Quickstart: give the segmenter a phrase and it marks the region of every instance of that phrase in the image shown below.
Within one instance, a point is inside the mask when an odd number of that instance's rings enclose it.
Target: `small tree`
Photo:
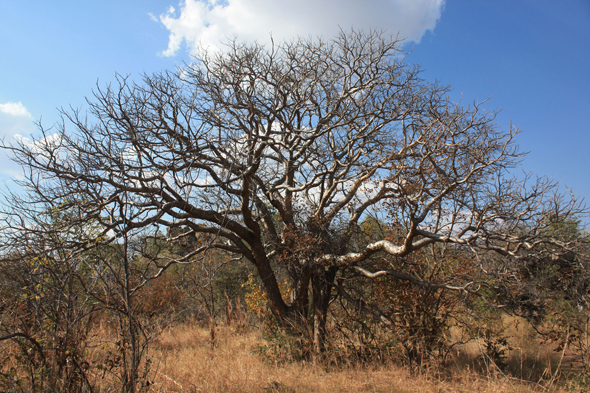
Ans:
[[[40,127],[41,137],[29,143],[24,140],[7,147],[26,172],[21,184],[29,191],[28,204],[60,200],[76,194],[81,210],[80,221],[97,220],[103,230],[94,244],[110,243],[140,229],[154,234],[158,227],[185,227],[191,235],[212,234],[212,241],[178,256],[154,260],[162,272],[173,264],[190,262],[199,252],[215,248],[246,258],[257,271],[274,317],[282,327],[310,333],[316,354],[323,350],[328,313],[338,277],[344,274],[371,279],[385,276],[427,287],[476,293],[488,283],[510,279],[524,257],[554,252],[545,243],[565,251],[568,247],[545,229],[582,211],[580,204],[557,193],[550,181],[512,178],[509,174],[523,155],[514,143],[517,129],[501,131],[494,121],[495,113],[484,110],[482,103],[464,107],[449,100],[449,88],[421,80],[419,68],[405,64],[399,41],[379,33],[343,32],[331,41],[298,39],[266,48],[258,44],[229,43],[223,52],[198,54],[193,63],[176,72],[146,76],[138,85],[120,77],[116,86],[98,88],[87,112],[63,111],[64,121],[51,131]],[[402,259],[434,244],[446,244],[472,252],[480,262],[480,270],[468,279],[450,276],[440,282],[427,282],[396,264],[372,270],[371,257],[379,253]],[[396,238],[385,236],[362,245],[351,240],[369,213],[396,227]],[[291,283],[291,299],[283,299],[278,283],[287,276]],[[88,247],[87,243],[72,241],[72,247]]]
[[[147,347],[153,330],[139,311],[141,291],[153,276],[154,270],[149,261],[137,259],[155,252],[151,241],[127,232],[115,242],[101,245],[100,229],[92,219],[85,221],[74,219],[74,215],[79,212],[77,203],[62,202],[57,204],[45,203],[40,211],[34,210],[40,205],[28,206],[24,205],[4,217],[0,264],[0,281],[7,289],[0,294],[0,340],[6,350],[0,370],[0,384],[6,387],[17,386],[24,391],[92,391],[99,386],[113,385],[126,392],[134,392],[146,386],[149,364],[146,360]],[[6,345],[6,340],[12,340],[13,346]]]
[[[0,261],[0,281],[2,286],[0,316],[0,340],[3,346],[0,385],[10,389],[17,387],[23,391],[93,391],[94,381],[89,374],[91,366],[87,354],[92,342],[92,329],[98,308],[90,292],[97,282],[92,278],[84,255],[73,252],[64,245],[71,239],[80,240],[87,237],[92,224],[78,231],[58,230],[64,222],[69,222],[69,218],[57,207],[41,212],[35,219],[35,231],[23,233],[4,230],[2,238],[2,257]]]

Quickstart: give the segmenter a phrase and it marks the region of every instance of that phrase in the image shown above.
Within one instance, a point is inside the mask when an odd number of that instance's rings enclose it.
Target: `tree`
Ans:
[[[545,228],[585,210],[576,199],[559,194],[552,181],[512,178],[509,172],[523,156],[515,144],[516,128],[504,132],[494,123],[495,113],[483,110],[484,103],[462,106],[448,98],[450,88],[421,80],[419,68],[405,64],[399,41],[379,33],[343,32],[331,41],[299,39],[266,48],[262,45],[230,42],[222,53],[203,52],[179,71],[145,76],[140,84],[119,76],[117,86],[99,87],[86,112],[79,110],[62,111],[63,121],[53,129],[40,128],[41,136],[30,143],[24,140],[7,147],[26,172],[21,184],[28,190],[27,205],[30,210],[49,201],[78,200],[81,221],[96,219],[103,230],[94,243],[72,241],[71,247],[85,248],[114,241],[135,230],[154,237],[161,227],[184,228],[173,240],[207,234],[209,240],[177,257],[159,257],[159,274],[175,263],[187,263],[207,249],[220,249],[250,261],[256,269],[275,318],[282,327],[304,331],[311,326],[315,352],[322,352],[328,311],[342,273],[372,279],[385,275],[418,285],[475,293],[487,284],[508,278],[525,255],[552,252],[544,243],[566,250],[569,245],[554,238]],[[468,280],[451,276],[442,282],[426,282],[404,272],[402,261],[436,243],[470,251],[480,260],[479,274]],[[369,215],[388,223],[391,235],[364,244],[353,240]],[[389,255],[391,266],[371,271],[371,256]],[[282,298],[278,282],[286,277],[291,281],[291,299]]]

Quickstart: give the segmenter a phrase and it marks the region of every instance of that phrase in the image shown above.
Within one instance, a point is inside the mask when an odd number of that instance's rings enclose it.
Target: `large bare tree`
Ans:
[[[419,68],[405,64],[399,41],[382,34],[351,31],[329,40],[299,39],[272,46],[231,42],[219,53],[203,52],[179,71],[145,76],[139,84],[120,76],[116,85],[98,89],[85,110],[63,111],[64,121],[50,130],[40,127],[41,136],[32,142],[25,140],[8,147],[26,172],[22,183],[29,192],[18,209],[35,209],[43,205],[75,206],[82,211],[79,220],[97,219],[103,230],[95,245],[125,236],[125,232],[167,233],[170,241],[184,237],[209,239],[179,256],[159,259],[160,273],[173,263],[188,263],[204,250],[217,247],[250,261],[256,267],[274,317],[283,326],[311,325],[316,352],[322,350],[328,308],[340,275],[345,272],[371,278],[388,275],[417,284],[476,293],[481,284],[476,276],[466,281],[451,277],[444,282],[425,282],[403,272],[403,263],[414,253],[434,244],[448,244],[468,250],[481,259],[481,271],[500,280],[518,260],[531,253],[561,252],[571,246],[552,237],[548,227],[584,210],[574,198],[561,196],[550,181],[514,178],[509,174],[523,155],[513,140],[518,131],[511,126],[504,132],[495,122],[495,113],[486,111],[481,104],[462,106],[449,99],[449,88],[421,80]],[[372,215],[388,225],[394,235],[363,243],[356,240],[363,220]],[[374,271],[368,261],[376,254],[391,256],[390,268]],[[283,299],[278,283],[286,274],[291,284],[291,298]],[[498,255],[492,264],[485,256],[491,252]],[[72,243],[73,247],[91,247],[91,243]]]

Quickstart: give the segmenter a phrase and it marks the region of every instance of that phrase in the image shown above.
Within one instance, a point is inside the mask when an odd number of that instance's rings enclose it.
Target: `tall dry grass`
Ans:
[[[515,320],[507,320],[506,336],[511,340],[502,365],[482,355],[482,342],[473,341],[456,349],[443,366],[410,370],[392,361],[361,365],[353,358],[346,362],[341,354],[328,354],[339,361],[322,361],[272,362],[268,355],[276,353],[275,347],[268,351],[269,342],[263,339],[261,331],[244,323],[217,326],[195,321],[168,325],[155,336],[148,354],[148,391],[153,392],[327,392],[495,392],[546,392],[589,391],[587,382],[576,370],[571,354],[555,351],[553,346],[540,343],[528,324]],[[94,333],[88,356],[93,366],[87,373],[95,392],[120,392],[120,384],[114,372],[106,372],[114,334],[106,325],[100,325]],[[5,359],[11,347],[9,342],[3,342],[0,351]],[[24,391],[16,386],[13,391]],[[213,335],[210,327],[215,327]]]
[[[151,390],[155,392],[336,392],[498,392],[568,391],[567,389],[521,381],[498,369],[492,369],[487,374],[471,370],[468,363],[458,364],[456,371],[444,373],[425,371],[417,375],[404,368],[392,364],[367,367],[354,366],[330,367],[329,372],[323,365],[310,362],[302,362],[270,365],[257,353],[257,349],[266,344],[261,335],[256,329],[244,331],[224,326],[217,328],[214,345],[212,345],[210,331],[195,324],[187,323],[170,327],[163,331],[152,347],[150,357],[152,361]]]

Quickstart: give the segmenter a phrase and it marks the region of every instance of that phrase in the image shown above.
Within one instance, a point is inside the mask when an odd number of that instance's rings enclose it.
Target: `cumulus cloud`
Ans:
[[[22,103],[20,101],[17,103],[9,102],[4,104],[0,104],[0,112],[13,116],[22,116],[31,118],[32,116]]]
[[[62,135],[58,133],[54,133],[47,136],[36,141],[34,141],[27,137],[19,134],[14,135],[14,139],[19,143],[24,145],[30,148],[34,152],[40,155],[47,155],[47,149],[58,149],[59,154],[59,148],[62,143]]]
[[[201,46],[211,49],[220,48],[220,42],[236,37],[240,40],[251,41],[255,40],[261,43],[269,43],[271,35],[275,41],[280,41],[298,36],[329,37],[334,36],[341,29],[346,30],[350,28],[368,30],[375,29],[384,30],[391,34],[398,34],[409,41],[418,42],[427,30],[433,30],[441,14],[445,0],[262,0],[183,0],[178,11],[173,6],[164,14],[159,16],[159,21],[170,31],[168,48],[161,53],[165,56],[171,56],[177,53],[186,42],[187,51],[192,52]]]

